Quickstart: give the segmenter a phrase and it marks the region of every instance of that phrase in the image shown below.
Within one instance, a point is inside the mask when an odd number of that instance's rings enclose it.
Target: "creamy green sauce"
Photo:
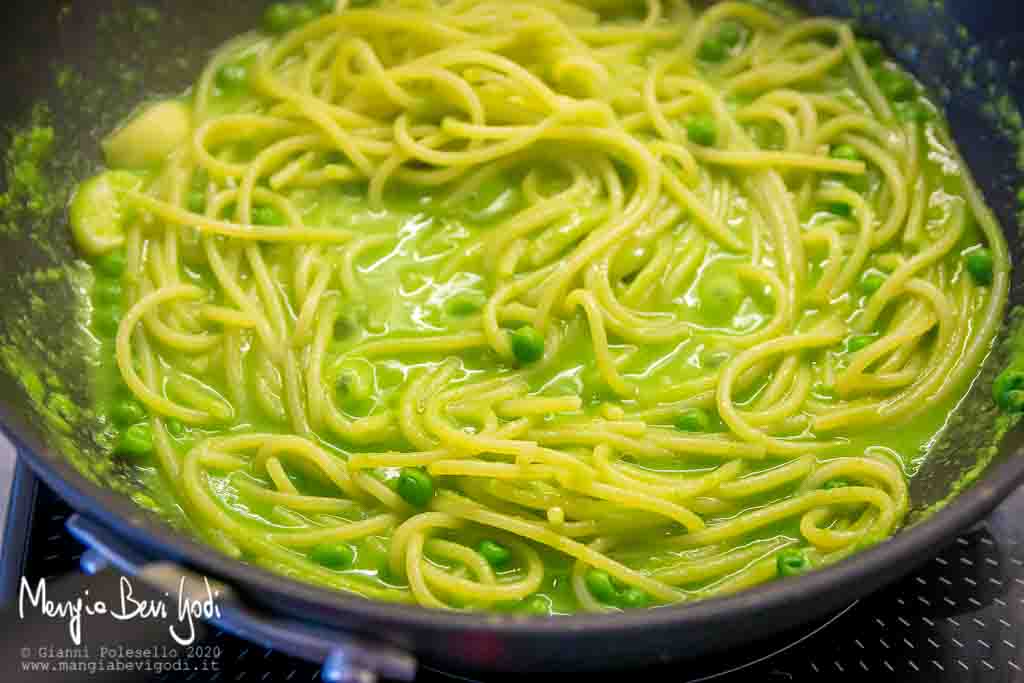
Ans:
[[[466,271],[445,282],[436,273],[444,258],[465,248],[522,200],[510,178],[482,190],[468,205],[449,209],[438,198],[399,187],[390,192],[382,209],[371,209],[358,186],[296,191],[290,197],[309,226],[345,226],[362,234],[386,236],[387,244],[361,255],[356,268],[368,294],[364,300],[347,304],[331,349],[342,353],[379,334],[409,337],[459,333],[468,319],[455,313],[458,301],[483,299],[492,293],[486,277]],[[670,309],[708,330],[680,344],[646,346],[638,350],[622,372],[645,393],[700,376],[722,359],[708,337],[721,329],[702,312],[698,280]],[[531,392],[551,396],[579,394],[585,398],[584,413],[594,416],[601,405],[611,402],[629,411],[637,402],[616,399],[600,378],[582,312],[563,324],[576,329],[551,369],[528,374]],[[961,386],[944,401],[896,429],[842,432],[843,442],[821,458],[865,452],[885,453],[900,460],[908,477],[914,475],[967,386]],[[376,414],[395,405],[410,376],[418,369],[439,364],[443,355],[425,354],[369,362],[358,359],[344,369],[364,374],[372,388],[369,396],[345,399],[345,375],[337,377],[341,406],[351,419]],[[94,388],[97,407],[111,406],[126,393],[113,360],[112,341],[99,330],[93,330],[100,343]],[[382,586],[389,584],[386,563],[387,538],[371,537],[356,543],[356,561],[346,572]],[[559,613],[578,609],[567,578],[572,564],[559,553],[543,552],[549,570],[542,593]],[[959,176],[949,173],[949,157],[931,132],[937,122],[927,124],[923,138],[935,145],[925,170],[931,184],[957,196],[964,190]],[[211,475],[211,487],[224,493],[219,501],[234,515],[273,525],[271,506],[235,498],[230,478]],[[158,505],[180,505],[175,485],[165,480],[154,463],[138,463],[147,489]],[[754,292],[746,297],[736,317],[750,331],[764,325],[774,312],[770,300]],[[494,376],[507,368],[487,350],[459,354],[469,380]],[[282,424],[269,420],[252,401],[240,408],[231,431],[282,432]],[[636,458],[634,462],[655,472],[702,472],[721,462],[717,459],[688,459],[685,468],[673,462]],[[783,537],[799,539],[798,518],[761,529],[744,542]],[[325,434],[317,435],[322,444],[340,455],[364,450],[403,449],[402,441],[363,449]],[[736,258],[720,252],[709,257],[701,268],[703,276],[734,273]],[[174,442],[182,454],[218,431],[184,427]],[[264,251],[270,269],[291,272],[290,252],[269,247]],[[193,284],[209,286],[214,276],[202,264],[185,268],[184,277]],[[330,487],[295,474],[295,485],[310,495],[332,496]],[[978,243],[980,236],[975,225],[966,230],[961,246],[950,256],[949,268],[957,268],[961,251]],[[864,308],[867,297],[853,290],[840,304],[854,317]],[[754,509],[789,497],[796,487],[782,487],[751,503]],[[209,392],[222,397],[230,396],[230,388],[210,375],[203,378]],[[751,228],[745,220],[743,198],[737,198],[733,211],[740,234]],[[844,346],[828,351],[839,368],[846,363],[849,353]],[[214,103],[228,111],[240,106],[237,98],[226,94]],[[578,415],[551,415],[546,421],[552,426],[578,419]],[[580,205],[574,222],[583,222],[598,207]],[[739,400],[742,406],[755,400],[764,386],[759,384]],[[651,567],[677,559],[672,552],[650,558]],[[816,397],[827,402],[831,397],[829,387],[815,387]],[[260,391],[256,376],[248,377],[247,393]],[[499,609],[523,610],[525,603],[498,605]],[[752,469],[771,469],[779,464],[772,462]],[[393,470],[383,476],[392,481],[399,473]],[[863,546],[883,539],[866,537]],[[466,538],[467,545],[475,545],[479,538]],[[944,207],[936,205],[933,212],[939,216]],[[712,430],[724,429],[717,421]]]

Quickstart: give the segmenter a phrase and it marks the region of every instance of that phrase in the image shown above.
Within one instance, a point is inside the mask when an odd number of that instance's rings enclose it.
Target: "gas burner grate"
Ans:
[[[1024,683],[1024,488],[1000,507],[987,521],[959,537],[916,574],[853,605],[825,622],[787,634],[764,644],[692,663],[642,672],[645,681],[733,681],[755,679],[762,681],[821,681],[823,676],[938,683],[969,680]],[[210,644],[221,646],[220,671],[158,676],[153,681],[233,682],[238,681],[299,682],[320,681],[319,668],[216,631]],[[70,509],[47,488],[37,485],[22,568],[30,582],[75,570],[83,549],[63,528]],[[467,679],[422,667],[418,680],[430,683]]]

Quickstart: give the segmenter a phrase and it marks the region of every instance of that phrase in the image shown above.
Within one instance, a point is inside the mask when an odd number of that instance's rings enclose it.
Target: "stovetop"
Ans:
[[[761,644],[698,661],[641,673],[644,681],[815,681],[825,678],[896,680],[908,682],[982,681],[996,683],[1024,683],[1024,492],[1021,488],[982,524],[961,535],[915,575],[856,603],[827,620]],[[50,579],[75,570],[83,549],[63,527],[71,509],[19,465],[3,557],[5,590],[23,575],[33,583],[43,577]],[[211,642],[220,648],[218,672],[168,673],[151,681],[319,681],[319,668],[215,631]],[[422,667],[417,681],[434,682],[469,679]]]

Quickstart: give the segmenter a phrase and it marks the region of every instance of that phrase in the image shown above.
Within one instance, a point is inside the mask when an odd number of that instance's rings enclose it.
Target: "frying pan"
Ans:
[[[78,511],[72,531],[94,548],[84,563],[95,570],[110,562],[160,588],[169,570],[213,578],[224,591],[219,625],[265,645],[326,663],[325,678],[340,680],[378,675],[409,679],[416,660],[459,671],[559,671],[627,667],[698,656],[768,636],[835,611],[920,565],[963,529],[977,522],[1024,480],[1024,437],[991,403],[991,380],[1011,359],[1019,317],[1011,313],[981,376],[910,485],[912,508],[907,525],[891,539],[834,566],[728,597],[692,604],[612,615],[533,618],[443,612],[376,602],[304,584],[221,555],[153,512],[145,488],[130,466],[111,462],[97,445],[96,417],[74,407],[85,405],[88,358],[76,344],[80,307],[63,205],[69,187],[98,166],[98,138],[147,96],[178,92],[194,80],[205,57],[220,42],[257,24],[266,0],[150,0],[145,4],[123,0],[10,0],[4,4],[0,46],[0,122],[6,129],[0,148],[12,147],[12,131],[46,115],[57,133],[54,158],[42,169],[54,193],[42,198],[15,191],[0,210],[0,420],[31,468]],[[803,4],[810,12],[851,17],[863,33],[880,38],[942,101],[958,144],[1004,228],[1015,262],[1021,257],[1015,194],[1020,178],[1017,160],[1022,89],[1006,90],[1018,74],[1014,55],[1022,56],[1021,22],[1014,3],[991,0],[876,2],[809,0]],[[1011,306],[1022,302],[1023,269],[1015,270]],[[7,169],[8,188],[16,186],[18,169]],[[24,640],[31,624],[11,630]]]

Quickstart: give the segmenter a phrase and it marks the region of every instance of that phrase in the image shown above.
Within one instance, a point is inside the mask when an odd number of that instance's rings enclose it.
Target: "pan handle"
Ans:
[[[82,557],[83,570],[95,571],[111,564],[121,571],[162,592],[179,595],[197,604],[215,595],[216,612],[203,620],[226,632],[294,657],[322,665],[321,676],[325,683],[375,683],[381,678],[405,682],[414,681],[417,667],[416,659],[408,653],[390,646],[294,620],[282,619],[246,605],[229,586],[170,562],[150,562],[103,526],[79,514],[74,514],[67,520],[67,526],[72,535],[90,549]]]

